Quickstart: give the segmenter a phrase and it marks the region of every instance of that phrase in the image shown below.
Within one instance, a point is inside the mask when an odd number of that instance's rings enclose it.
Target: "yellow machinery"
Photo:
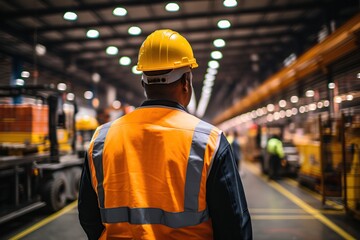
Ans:
[[[307,134],[302,138],[296,138],[295,143],[299,153],[300,159],[299,182],[317,190],[322,194],[324,204],[327,197],[342,197],[342,183],[341,179],[342,173],[342,145],[339,131],[335,131],[334,128],[339,122],[334,119],[322,119],[320,115],[318,117],[310,118],[306,124],[305,129],[307,129]]]
[[[0,96],[4,99],[11,99],[17,104],[10,104],[10,101],[3,101],[7,104],[0,104],[0,185],[1,193],[0,204],[2,208],[0,215],[0,224],[44,206],[53,212],[63,208],[68,200],[75,200],[77,197],[83,159],[73,154],[75,145],[75,122],[74,118],[76,107],[76,102],[64,102],[64,92],[58,91],[51,85],[30,85],[28,86],[0,86]],[[26,99],[18,103],[15,99]]]
[[[90,142],[92,136],[94,132],[99,125],[98,121],[93,117],[86,115],[85,116],[81,116],[76,119],[76,124],[77,142],[76,149],[79,157],[83,157],[85,152],[87,149]]]
[[[343,134],[344,132],[343,138],[344,140],[343,145],[344,167],[344,178],[343,180],[345,189],[344,196],[344,200],[345,209],[353,213],[353,215],[360,219],[360,115],[355,115],[354,120],[350,123],[345,124],[344,117],[343,118]]]

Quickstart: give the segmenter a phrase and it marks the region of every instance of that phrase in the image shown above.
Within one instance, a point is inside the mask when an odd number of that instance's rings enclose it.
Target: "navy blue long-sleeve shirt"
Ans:
[[[252,228],[250,216],[247,206],[245,195],[240,177],[236,165],[232,150],[225,136],[222,133],[219,146],[214,158],[212,166],[207,180],[206,189],[206,199],[210,216],[212,220],[213,231],[215,240],[229,240],[252,239]],[[78,208],[79,212],[79,217],[80,223],[87,235],[89,239],[98,239],[104,229],[101,219],[98,204],[97,196],[91,184],[90,173],[87,156],[86,156],[80,184]],[[186,110],[180,105],[173,102],[158,100],[145,101],[142,106],[159,105],[163,105]]]

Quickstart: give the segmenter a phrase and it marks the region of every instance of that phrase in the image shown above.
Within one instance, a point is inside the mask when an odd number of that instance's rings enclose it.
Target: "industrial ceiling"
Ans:
[[[150,33],[157,29],[169,28],[179,32],[188,39],[192,47],[199,66],[194,72],[194,81],[195,103],[192,110],[201,117],[210,121],[218,114],[231,106],[256,88],[270,76],[280,70],[286,61],[296,58],[359,12],[359,0],[238,0],[231,6],[234,0],[183,0],[173,1],[179,9],[166,10],[169,5],[170,1],[152,0],[60,0],[0,0],[0,84],[8,84],[15,64],[20,64],[31,73],[26,84],[41,83],[66,83],[69,90],[75,93],[80,102],[87,104],[82,95],[85,90],[92,90],[100,99],[100,108],[106,107],[110,88],[115,90],[115,99],[138,107],[144,99],[143,90],[140,83],[140,76],[132,71],[137,62],[137,55],[141,44]],[[216,47],[213,41],[221,39],[224,46]],[[217,71],[209,70],[209,64],[213,68]],[[42,53],[35,48],[46,50]],[[70,20],[64,19],[67,13]],[[135,35],[129,34],[134,29]]]

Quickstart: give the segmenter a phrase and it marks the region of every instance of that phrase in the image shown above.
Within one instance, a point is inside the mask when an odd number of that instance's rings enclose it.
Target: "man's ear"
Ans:
[[[187,73],[185,73],[181,80],[182,87],[184,92],[192,91],[191,90],[191,84],[189,76]]]

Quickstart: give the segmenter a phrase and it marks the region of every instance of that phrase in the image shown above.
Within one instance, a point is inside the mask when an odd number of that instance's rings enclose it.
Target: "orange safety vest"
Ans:
[[[206,201],[206,182],[211,166],[212,160],[219,144],[221,131],[215,127],[181,110],[168,107],[156,106],[146,106],[137,109],[131,113],[98,128],[94,135],[88,150],[89,162],[93,187],[97,193],[102,222],[106,228],[99,239],[187,239],[205,240],[213,239],[213,232]]]

